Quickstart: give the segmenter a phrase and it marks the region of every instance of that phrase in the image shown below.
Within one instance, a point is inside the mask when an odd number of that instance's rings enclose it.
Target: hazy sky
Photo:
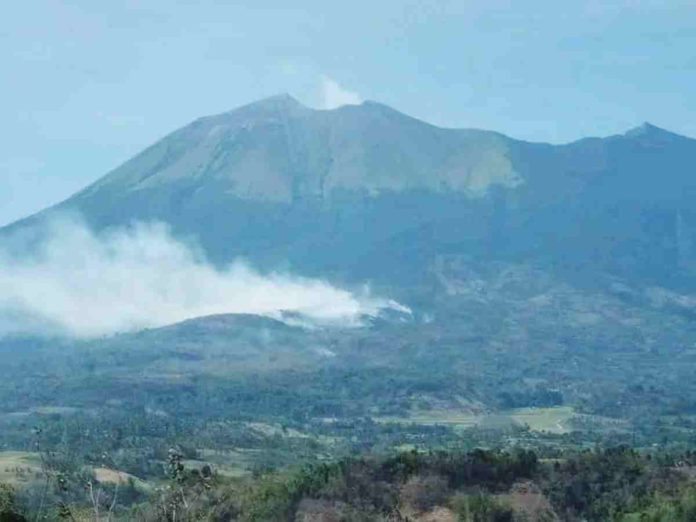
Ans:
[[[489,128],[526,140],[564,142],[588,135],[609,135],[646,121],[696,137],[696,0],[550,1],[443,0],[413,1],[380,0],[343,2],[285,1],[55,0],[25,0],[4,4],[0,26],[0,225],[65,198],[167,133],[199,116],[220,112],[275,93],[288,92],[308,105],[323,107],[369,99],[380,101],[412,115],[443,126]]]

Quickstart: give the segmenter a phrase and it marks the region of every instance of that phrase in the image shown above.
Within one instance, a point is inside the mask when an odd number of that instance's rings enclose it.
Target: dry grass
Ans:
[[[0,482],[8,483],[14,486],[27,486],[41,479],[41,463],[38,454],[28,452],[9,451],[5,452],[0,452]]]
[[[131,480],[137,489],[146,490],[150,489],[150,487],[146,482],[128,473],[108,468],[100,468],[102,467],[93,469],[96,481],[102,484],[121,485],[125,485]]]

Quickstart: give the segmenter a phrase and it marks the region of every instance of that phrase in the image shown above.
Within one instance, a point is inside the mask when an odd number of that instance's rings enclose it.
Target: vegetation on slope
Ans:
[[[158,521],[162,520],[317,521],[506,521],[562,520],[575,521],[692,521],[696,515],[696,486],[693,475],[696,465],[696,454],[642,454],[623,446],[605,450],[565,453],[555,458],[541,458],[531,450],[451,452],[407,452],[381,457],[352,458],[241,478],[224,477],[209,467],[196,469],[185,466],[182,453],[175,449],[170,450],[162,481],[144,497],[132,495],[133,483],[111,486],[100,484],[87,476],[87,494],[72,497],[71,482],[76,478],[46,470],[51,477],[49,495],[23,505],[26,516],[49,518]],[[9,520],[21,520],[20,506],[9,488],[3,487],[0,499],[1,512]]]

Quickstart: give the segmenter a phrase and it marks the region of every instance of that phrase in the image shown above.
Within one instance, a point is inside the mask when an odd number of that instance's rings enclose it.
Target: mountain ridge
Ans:
[[[696,141],[646,123],[616,136],[584,139],[561,145],[525,142],[492,131],[440,128],[407,115],[374,101],[327,110],[310,109],[288,95],[276,95],[221,114],[200,118],[168,135],[67,200],[28,219],[5,228],[5,233],[63,212],[78,212],[96,230],[141,221],[164,221],[177,236],[194,238],[214,262],[225,263],[240,256],[266,267],[290,266],[302,273],[377,278],[395,271],[388,267],[394,258],[404,263],[403,271],[424,274],[437,256],[453,252],[479,259],[539,260],[556,265],[595,265],[597,269],[655,276],[662,279],[696,265],[696,192],[696,183],[690,165],[696,164]]]
[[[442,127],[408,115],[379,102],[366,100],[359,104],[351,105],[345,105],[332,109],[316,109],[308,106],[299,101],[288,93],[280,93],[259,100],[242,105],[234,109],[220,113],[199,117],[188,124],[168,134],[136,155],[136,158],[162,142],[186,129],[200,125],[205,122],[213,122],[243,113],[260,111],[268,113],[289,111],[311,113],[328,113],[349,110],[364,107],[370,107],[388,111],[408,120],[442,131],[465,132],[487,135],[496,136],[507,142],[536,146],[541,146],[558,148],[569,147],[590,141],[602,141],[626,138],[641,138],[659,136],[667,136],[685,140],[692,140],[692,138],[664,129],[646,121],[621,133],[604,136],[590,136],[564,143],[557,144],[524,140],[511,137],[503,133],[493,130],[469,128]],[[72,196],[68,200],[77,196],[97,185],[112,173],[131,161],[132,159],[123,163]],[[2,229],[9,227],[34,216],[29,216],[8,224]],[[62,205],[65,201],[48,207],[36,215]]]
[[[226,116],[241,110],[246,110],[256,107],[262,107],[275,106],[279,108],[290,107],[307,111],[320,112],[330,112],[348,110],[361,106],[373,107],[391,112],[426,125],[442,130],[463,131],[471,131],[495,134],[510,140],[522,143],[537,144],[544,144],[554,146],[564,146],[588,139],[606,139],[619,136],[628,136],[647,130],[661,133],[665,133],[682,138],[691,139],[695,138],[666,129],[648,121],[644,121],[622,132],[601,136],[586,136],[564,142],[555,143],[517,138],[509,135],[502,131],[473,127],[445,126],[438,125],[408,114],[376,100],[368,99],[356,104],[347,104],[328,109],[312,107],[302,102],[287,92],[281,92],[239,106],[229,110],[200,117],[192,121],[191,123],[201,120]]]

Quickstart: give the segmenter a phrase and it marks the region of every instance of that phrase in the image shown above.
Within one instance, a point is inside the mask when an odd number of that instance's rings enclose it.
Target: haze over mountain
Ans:
[[[372,101],[331,110],[313,110],[284,94],[247,105],[227,113],[201,118],[169,135],[63,203],[5,229],[14,230],[64,211],[77,211],[96,229],[152,220],[168,223],[176,236],[197,240],[214,263],[226,263],[240,256],[263,268],[289,268],[302,274],[328,276],[357,281],[372,279],[402,284],[420,279],[441,255],[456,255],[474,259],[537,262],[568,268],[582,268],[665,282],[689,274],[695,262],[696,141],[646,124],[614,137],[590,138],[560,146],[519,141],[495,132],[438,128]]]

